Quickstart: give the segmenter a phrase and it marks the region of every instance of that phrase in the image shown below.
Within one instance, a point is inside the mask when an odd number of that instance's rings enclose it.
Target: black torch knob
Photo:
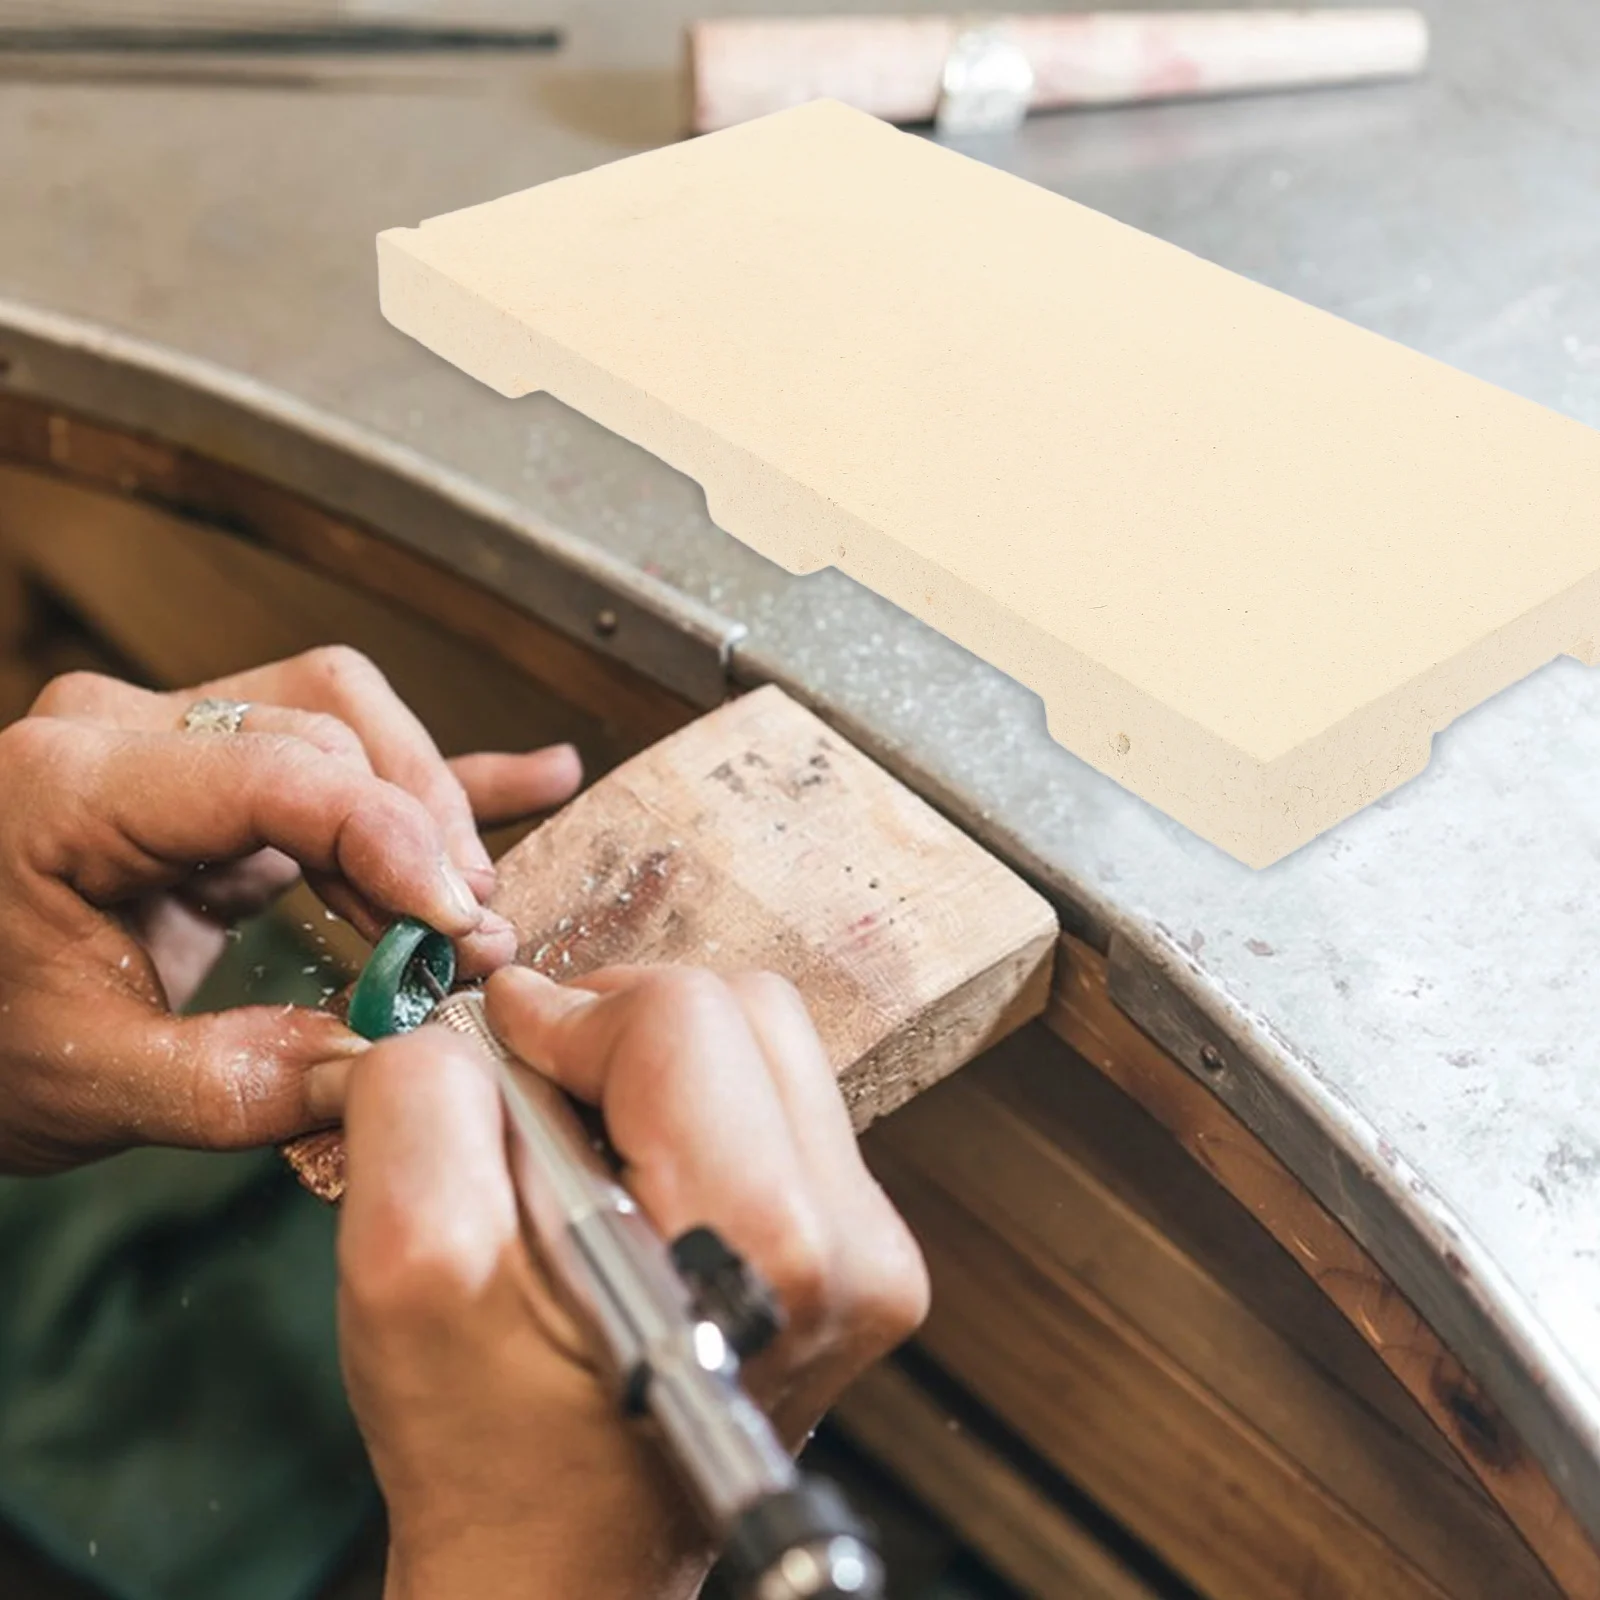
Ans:
[[[770,1286],[709,1227],[697,1227],[681,1235],[670,1247],[674,1264],[693,1295],[697,1314],[717,1325],[728,1344],[741,1360],[749,1359],[767,1347],[784,1327],[783,1312]]]

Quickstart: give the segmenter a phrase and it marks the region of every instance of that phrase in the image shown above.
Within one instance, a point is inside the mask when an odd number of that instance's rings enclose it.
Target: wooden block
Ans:
[[[832,102],[819,102],[379,236],[383,310],[394,324],[509,397],[545,389],[699,480],[719,524],[796,574],[835,565],[1039,692],[1057,740],[1244,862],[1265,866],[1424,768],[1434,730],[1559,653],[1595,661],[1600,614],[1600,434],[1309,308],[1055,195]]]
[[[1315,11],[1113,12],[1001,17],[998,24],[1026,55],[1035,77],[1030,109],[1039,110],[1389,77],[1418,72],[1427,58],[1426,20],[1413,10],[1344,9]],[[688,41],[693,131],[703,134],[826,97],[893,122],[925,122],[934,118],[946,58],[971,21],[957,16],[843,16],[826,17],[719,17],[690,24]]]
[[[680,963],[728,971],[768,969],[791,979],[806,1000],[860,1131],[1043,1010],[1048,996],[1057,925],[1049,904],[969,838],[778,689],[769,686],[730,702],[616,768],[504,857],[494,903],[523,936],[518,959],[560,981],[615,964]],[[342,1189],[342,1152],[332,1134],[297,1142],[291,1159],[311,1187],[330,1196]]]

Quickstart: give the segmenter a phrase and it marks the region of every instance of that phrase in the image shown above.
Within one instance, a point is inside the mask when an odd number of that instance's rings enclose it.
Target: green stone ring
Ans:
[[[406,918],[393,924],[379,941],[352,989],[348,1010],[348,1026],[370,1041],[409,1031],[424,1023],[442,996],[449,993],[456,976],[456,958],[451,940],[418,920]]]

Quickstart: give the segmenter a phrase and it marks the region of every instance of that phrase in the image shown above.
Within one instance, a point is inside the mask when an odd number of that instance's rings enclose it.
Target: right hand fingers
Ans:
[[[525,1243],[506,1158],[501,1103],[482,1051],[442,1027],[426,1027],[375,1046],[353,1072],[346,1119],[349,1184],[338,1229],[340,1353],[348,1390],[389,1512],[390,1576],[409,1594],[494,1595],[524,1592],[530,1570],[540,1595],[689,1596],[699,1592],[706,1564],[703,1537],[647,1439],[619,1423],[614,1393],[596,1377],[595,1355],[573,1331]]]
[[[910,1334],[926,1312],[927,1277],[910,1234],[860,1160],[833,1074],[803,1005],[790,986],[774,979],[726,980],[696,969],[658,968],[601,972],[572,987],[560,987],[525,969],[508,969],[491,980],[487,992],[492,1023],[514,1050],[576,1095],[599,1105],[631,1189],[669,1238],[695,1225],[712,1225],[772,1283],[790,1317],[789,1333],[761,1370],[784,1403],[779,1420],[793,1434],[802,1432],[849,1378]]]
[[[359,1265],[359,1280],[371,1299],[384,1290],[378,1275],[391,1273],[393,1286],[412,1285],[426,1295],[428,1273],[415,1273],[419,1258],[425,1258],[433,1271],[453,1273],[469,1292],[490,1282],[506,1251],[518,1240],[519,1216],[504,1151],[504,1133],[497,1090],[479,1050],[470,1042],[439,1027],[387,1040],[351,1078],[344,1119],[349,1185],[341,1214],[340,1251],[347,1262]]]
[[[767,971],[729,975],[726,981],[740,1002],[767,1061],[804,1165],[818,1191],[849,1211],[851,1235],[833,1259],[831,1295],[836,1306],[849,1308],[837,1337],[822,1343],[790,1373],[773,1413],[780,1431],[793,1440],[807,1436],[839,1393],[865,1367],[909,1336],[926,1318],[930,1292],[926,1269],[913,1236],[863,1161],[847,1107],[801,996],[791,983]]]

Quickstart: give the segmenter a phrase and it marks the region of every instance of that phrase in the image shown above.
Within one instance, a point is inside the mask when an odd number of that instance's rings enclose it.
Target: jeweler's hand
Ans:
[[[431,1027],[379,1044],[354,1066],[345,1117],[349,1175],[339,1242],[341,1342],[348,1388],[389,1507],[391,1548],[386,1600],[688,1600],[704,1576],[709,1553],[650,1445],[623,1422],[524,1243],[507,1163],[499,1097],[475,1047],[443,1028]],[[783,1337],[746,1370],[752,1389],[791,1446],[797,1446],[848,1381],[912,1332],[927,1310],[928,1280],[912,1237],[862,1163],[834,1077],[801,999],[786,982],[763,974],[727,979],[691,969],[610,970],[566,988],[517,967],[495,974],[486,991],[492,1025],[516,1052],[601,1111],[630,1188],[665,1238],[709,1224],[776,1288],[790,1319]]]
[[[328,1014],[296,1008],[251,1008],[185,1019],[174,1017],[220,952],[229,923],[263,908],[303,871],[322,898],[371,938],[395,915],[416,914],[459,940],[466,971],[490,971],[515,953],[511,927],[483,908],[494,874],[473,823],[531,814],[568,798],[581,777],[571,749],[446,761],[374,667],[350,650],[328,649],[178,694],[153,694],[96,674],[72,674],[49,685],[26,717],[0,733],[0,1171],[50,1170],[144,1141],[230,1148],[279,1140],[338,1116],[349,1059],[363,1043]],[[204,696],[251,702],[237,734],[180,732],[185,708]]]

